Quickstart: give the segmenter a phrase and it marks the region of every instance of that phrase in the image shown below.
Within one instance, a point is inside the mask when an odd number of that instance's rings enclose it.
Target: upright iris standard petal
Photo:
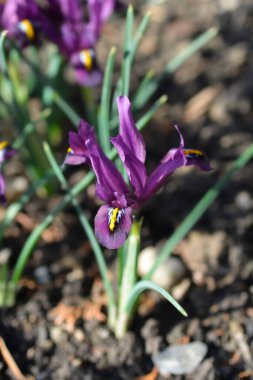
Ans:
[[[120,135],[122,139],[134,156],[143,163],[145,162],[146,153],[145,144],[142,136],[138,130],[134,122],[131,111],[131,104],[127,96],[119,96],[117,99],[117,103],[119,116],[119,120],[120,128],[119,126]]]
[[[115,166],[112,161],[110,161],[99,146],[91,139],[86,142],[86,145],[89,151],[89,155],[91,162],[92,167],[96,175],[97,181],[97,192],[102,200],[109,201],[107,200],[113,201],[115,192],[125,194],[129,193],[129,190],[121,174]]]
[[[89,30],[90,34],[92,34],[95,41],[100,37],[101,31],[102,26],[107,19],[111,14],[114,8],[115,4],[115,0],[88,0],[88,8],[90,17]]]
[[[131,227],[132,223],[132,209],[129,207],[121,209],[119,208],[113,208],[110,204],[105,204],[99,208],[98,212],[95,218],[95,234],[99,243],[104,246],[110,249],[117,249],[124,244],[130,232]]]
[[[143,190],[145,186],[147,176],[146,175],[146,169],[144,164],[135,156],[132,153],[128,147],[123,141],[121,134],[116,137],[111,139],[111,141],[115,147],[123,163],[126,168],[129,179],[135,193],[137,197],[141,197]]]

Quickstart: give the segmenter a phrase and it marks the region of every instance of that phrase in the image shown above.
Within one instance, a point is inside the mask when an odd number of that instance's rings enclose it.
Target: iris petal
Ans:
[[[183,151],[187,160],[187,162],[186,166],[190,166],[193,165],[199,167],[201,170],[208,171],[212,170],[210,163],[206,155],[203,151],[194,149],[183,149]]]
[[[168,159],[164,162],[161,162],[158,166],[153,172],[148,179],[145,188],[143,196],[143,200],[146,200],[153,196],[158,189],[165,183],[170,175],[178,168],[182,166],[186,165],[186,159],[182,150],[183,149],[177,148],[179,149],[173,149],[173,153],[171,149],[171,152],[170,159]]]
[[[80,84],[91,87],[95,86],[101,83],[102,79],[102,73],[99,69],[95,69],[91,71],[89,71],[83,67],[84,68],[80,68],[80,67],[75,69],[75,73],[76,79]]]
[[[119,210],[117,215],[118,221],[116,219],[116,224],[113,231],[110,230],[109,225],[111,213],[115,210],[109,204],[105,204],[99,208],[98,212],[95,218],[95,234],[97,239],[99,243],[109,249],[117,249],[124,244],[130,232],[132,223],[132,209],[129,207]],[[119,218],[119,212],[121,213]]]
[[[145,162],[146,153],[144,141],[142,136],[138,130],[134,122],[131,111],[131,104],[127,96],[119,96],[117,99],[117,103],[119,116],[120,128],[119,128],[122,139],[129,149],[134,156],[143,163]]]
[[[86,146],[86,141],[92,139],[96,144],[96,139],[93,128],[89,124],[83,120],[81,120],[78,127],[78,132],[69,132],[69,142],[70,148],[64,162],[66,164],[74,165],[78,165],[82,163],[89,163],[90,161],[89,156],[89,152]]]
[[[116,137],[111,139],[111,141],[115,147],[123,163],[126,168],[128,176],[135,192],[136,196],[139,197],[142,195],[143,191],[146,181],[147,176],[146,175],[146,170],[145,166],[139,159],[134,156],[128,147],[123,141],[121,134]]]
[[[3,176],[0,172],[0,200],[2,204],[6,204],[5,189],[5,181]]]

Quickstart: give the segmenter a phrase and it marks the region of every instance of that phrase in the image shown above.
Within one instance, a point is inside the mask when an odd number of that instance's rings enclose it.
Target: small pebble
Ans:
[[[193,372],[199,365],[207,353],[208,348],[206,344],[200,341],[196,341],[191,343],[183,345],[172,345],[152,357],[154,363],[158,370],[161,375],[166,376],[170,374],[179,375],[188,374]]]
[[[64,341],[66,340],[66,333],[59,327],[55,326],[50,329],[50,336],[52,340],[55,344],[59,344]]]
[[[49,282],[50,282],[50,276],[48,268],[45,266],[40,266],[34,270],[34,275],[39,284],[45,284]]]
[[[186,273],[186,267],[179,258],[175,257],[169,257],[157,268],[151,279],[151,280],[165,289],[170,290],[173,286],[177,284],[185,277]],[[139,256],[138,263],[138,273],[140,277],[144,276],[149,272],[151,268],[158,256],[161,248],[155,247],[147,247],[141,251]]]

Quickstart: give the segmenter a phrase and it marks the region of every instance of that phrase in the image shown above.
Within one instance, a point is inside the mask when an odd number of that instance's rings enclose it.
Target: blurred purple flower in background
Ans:
[[[87,8],[88,22],[85,18],[85,8],[82,4],[81,0],[48,0],[38,3],[34,0],[7,0],[5,4],[0,4],[0,28],[8,30],[10,36],[18,42],[21,47],[25,47],[30,44],[38,43],[42,37],[56,44],[61,52],[68,60],[74,69],[76,78],[79,83],[88,86],[93,86],[99,84],[102,79],[102,74],[97,65],[95,53],[95,46],[101,34],[102,26],[111,14],[115,6],[115,0],[87,0]]]
[[[25,47],[30,44],[38,43],[40,33],[45,27],[48,28],[48,23],[47,19],[37,4],[34,0],[7,0],[3,6],[2,4],[0,23],[1,28],[6,29],[11,37],[16,40],[21,47]]]
[[[16,150],[12,148],[10,144],[6,141],[0,141],[0,201],[4,204],[6,204],[5,189],[5,181],[4,177],[2,173],[2,169],[4,162],[14,155],[16,151]]]
[[[70,147],[64,163],[75,165],[82,163],[86,163],[90,164],[96,176],[96,194],[105,204],[100,207],[95,218],[95,233],[98,240],[103,246],[112,249],[116,249],[123,245],[128,236],[131,228],[133,217],[133,213],[139,210],[142,205],[158,191],[161,186],[165,183],[170,175],[179,167],[193,165],[197,166],[202,170],[207,171],[211,169],[206,155],[201,151],[193,149],[185,149],[183,138],[177,126],[176,128],[180,138],[180,144],[178,148],[170,149],[156,169],[147,177],[145,164],[146,150],[143,138],[136,126],[132,117],[130,100],[125,96],[121,96],[117,98],[120,126],[119,131],[119,135],[111,139],[126,170],[129,179],[130,185],[127,184],[113,162],[109,160],[100,147],[95,137],[93,128],[83,121],[80,122],[78,133],[70,132],[69,137],[69,141]]]

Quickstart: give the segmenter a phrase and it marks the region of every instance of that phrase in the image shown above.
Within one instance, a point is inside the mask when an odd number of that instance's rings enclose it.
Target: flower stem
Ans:
[[[140,239],[140,234],[141,222],[134,220],[129,237],[126,243],[126,249],[123,251],[127,254],[124,263],[124,269],[123,269],[121,285],[119,289],[119,293],[118,314],[116,324],[114,330],[115,334],[117,338],[121,338],[125,335],[130,319],[130,313],[127,313],[126,308],[131,290],[136,283],[137,257],[139,249]]]

